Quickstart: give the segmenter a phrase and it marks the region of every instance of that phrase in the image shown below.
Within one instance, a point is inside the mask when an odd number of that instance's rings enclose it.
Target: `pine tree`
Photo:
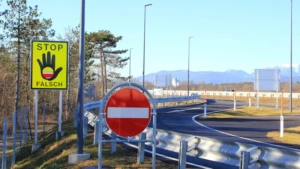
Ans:
[[[97,32],[92,32],[87,35],[87,40],[92,49],[91,55],[95,58],[100,58],[101,79],[102,85],[102,96],[104,96],[104,93],[107,92],[107,81],[111,81],[113,79],[111,79],[107,78],[107,65],[116,68],[122,68],[126,65],[129,58],[123,58],[119,55],[127,52],[129,50],[115,50],[113,49],[117,47],[117,43],[121,40],[122,40],[122,36],[114,36],[110,31],[106,30],[101,30]],[[120,75],[114,72],[110,74],[110,78],[120,78]]]
[[[8,8],[3,15],[4,18],[2,23],[4,31],[2,38],[7,41],[6,46],[10,52],[11,57],[17,60],[17,80],[16,99],[15,110],[20,106],[18,105],[19,95],[18,94],[21,90],[20,97],[24,97],[27,99],[21,99],[26,101],[26,103],[31,103],[31,97],[29,84],[30,76],[30,43],[32,39],[37,39],[48,40],[49,37],[54,37],[55,31],[51,29],[52,23],[51,19],[40,19],[42,14],[38,12],[38,6],[30,7],[32,6],[27,6],[26,0],[8,0],[7,3]],[[20,73],[22,76],[22,86],[20,86]]]

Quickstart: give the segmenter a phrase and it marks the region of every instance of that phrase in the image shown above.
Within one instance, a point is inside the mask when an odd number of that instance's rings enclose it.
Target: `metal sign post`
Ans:
[[[34,142],[32,145],[32,152],[37,151],[40,147],[41,146],[39,142],[38,144],[38,90],[34,90],[35,96],[34,98],[35,102],[35,127]]]
[[[62,103],[63,95],[62,90],[60,90],[59,95],[59,110],[58,125],[58,131],[56,133],[56,140],[60,139],[64,134],[64,132],[62,130]]]
[[[143,88],[142,86],[135,83],[128,82],[124,82],[126,83],[123,83],[113,87],[108,93],[106,93],[101,102],[101,104],[99,110],[99,119],[100,123],[99,130],[98,154],[98,169],[102,169],[102,143],[107,142],[139,142],[151,142],[152,144],[152,168],[155,169],[156,167],[156,105],[151,94],[149,93],[147,89]],[[143,91],[139,93],[143,93],[149,97],[152,105],[152,112],[150,112],[150,116],[152,116],[153,126],[153,132],[152,139],[150,140],[133,140],[129,137],[126,139],[106,140],[102,140],[103,122],[104,116],[107,117],[107,115],[112,116],[115,114],[111,112],[108,115],[108,108],[104,109],[107,98],[112,94],[116,92],[116,90],[121,91],[122,91],[122,87],[126,89],[125,87],[130,88],[135,87],[133,88]],[[121,133],[122,135],[126,135],[126,133]],[[146,112],[142,114],[143,117],[143,114],[147,114]],[[135,133],[130,133],[133,134],[137,134]],[[123,115],[126,116],[128,115]]]

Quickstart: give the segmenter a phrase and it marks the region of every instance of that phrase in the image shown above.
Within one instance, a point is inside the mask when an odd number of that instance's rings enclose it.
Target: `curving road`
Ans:
[[[278,130],[279,124],[279,117],[264,117],[236,119],[229,119],[225,121],[222,119],[210,119],[194,118],[198,123],[194,122],[192,117],[203,113],[203,104],[195,104],[197,105],[175,107],[163,108],[157,110],[157,128],[181,133],[189,134],[217,139],[226,141],[239,142],[248,144],[252,144],[260,146],[265,146],[279,148],[283,149],[287,149],[291,148],[300,150],[300,148],[295,146],[284,144],[271,139],[265,137],[266,133],[270,131]],[[233,102],[224,100],[216,100],[208,99],[207,102],[207,112],[220,111],[226,109],[233,109]],[[299,125],[300,116],[285,116],[285,127],[294,127]],[[248,138],[250,139],[247,139],[226,134],[207,128],[206,126],[232,134]],[[247,106],[247,103],[243,102],[237,102],[237,107]],[[151,122],[149,127],[152,127],[152,122]],[[272,145],[268,144],[271,143]]]

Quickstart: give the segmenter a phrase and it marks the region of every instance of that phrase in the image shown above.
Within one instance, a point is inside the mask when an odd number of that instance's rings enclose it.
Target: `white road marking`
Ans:
[[[261,143],[271,146],[283,148],[294,151],[300,152],[300,150],[283,146],[273,144],[264,142],[251,139],[239,136],[224,132],[211,128],[195,120],[195,118],[202,115],[203,114],[198,114],[200,115],[196,115],[192,117],[192,120],[197,124],[203,127],[214,131],[217,132],[230,136],[235,137],[246,140],[254,142]],[[208,114],[216,113],[217,112],[221,112],[229,110],[234,110],[232,109],[223,109],[225,110],[220,110],[207,113]],[[238,108],[242,108],[247,106],[240,106],[242,107],[236,107]]]
[[[165,112],[168,113],[170,113],[183,112],[187,110],[172,110],[174,111]]]

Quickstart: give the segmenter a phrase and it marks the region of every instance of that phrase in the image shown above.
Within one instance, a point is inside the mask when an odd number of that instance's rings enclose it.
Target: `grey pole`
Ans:
[[[189,83],[190,79],[189,81],[190,66],[190,38],[192,38],[192,36],[189,37],[188,46],[188,89],[187,93],[189,97]]]
[[[17,111],[15,111],[13,115],[13,146],[12,161],[12,167],[15,163],[16,155],[16,125],[17,115]]]
[[[79,95],[78,103],[79,107],[78,118],[77,123],[78,121],[77,134],[78,137],[77,142],[77,153],[79,154],[83,154],[83,111],[84,99],[83,101],[84,95],[84,60],[85,54],[84,56],[85,46],[85,4],[85,0],[81,0],[81,15],[80,34],[80,49],[79,53],[80,59],[80,66],[79,79],[80,77],[79,86],[79,91],[78,95]]]
[[[7,120],[8,119],[4,118],[3,129],[3,139],[2,154],[2,167],[0,168],[5,169],[6,169],[6,147],[7,149],[6,144],[7,128],[6,123],[7,125]]]
[[[290,6],[291,10],[290,8],[291,15],[290,13],[290,20],[291,22],[290,25],[291,23],[290,28],[291,28],[290,33],[290,113],[292,113],[292,0],[291,1]]]
[[[44,102],[43,117],[44,115],[43,119],[44,118],[43,122],[44,121],[43,131],[45,134],[45,127],[46,115],[46,111],[45,113],[46,109],[46,102]]]
[[[34,91],[35,95],[35,133],[34,144],[38,144],[38,90],[36,90]]]
[[[131,75],[131,50],[134,48],[130,48],[130,55],[129,59],[130,57],[129,64],[129,81],[130,83]]]
[[[23,110],[24,109],[20,108],[20,133],[19,131],[20,139],[20,145],[19,143],[20,147],[20,151],[22,147],[23,133]]]
[[[145,78],[144,80],[145,76],[145,43],[146,29],[146,8],[147,6],[151,6],[153,4],[146,4],[144,7],[144,38],[143,53],[143,89],[145,87],[144,84]]]

